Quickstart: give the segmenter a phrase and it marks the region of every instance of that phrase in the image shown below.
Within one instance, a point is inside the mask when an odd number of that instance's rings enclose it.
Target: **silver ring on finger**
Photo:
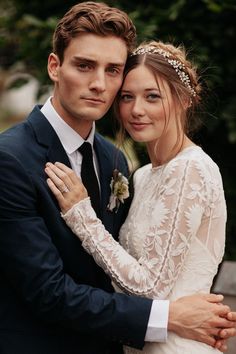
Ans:
[[[61,190],[62,195],[64,193],[65,193],[69,192],[69,188],[68,190],[67,186],[64,186],[63,190]]]

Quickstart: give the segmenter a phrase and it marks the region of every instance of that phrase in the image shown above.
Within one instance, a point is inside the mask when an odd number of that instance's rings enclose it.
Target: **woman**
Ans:
[[[191,116],[200,101],[201,88],[197,76],[196,70],[186,58],[184,50],[171,45],[153,41],[141,45],[133,53],[127,63],[124,82],[118,100],[118,110],[121,123],[135,141],[146,143],[151,163],[138,169],[134,175],[134,196],[128,216],[120,232],[119,245],[104,228],[92,208],[85,189],[78,178],[65,166],[59,163],[55,165],[47,164],[46,171],[49,177],[48,184],[57,198],[63,213],[63,217],[68,225],[81,240],[84,248],[89,252],[119,288],[126,292],[148,297],[173,300],[182,296],[198,292],[209,292],[212,282],[224,252],[226,215],[226,208],[221,176],[218,167],[206,153],[192,142],[188,136],[188,130]],[[167,344],[147,343],[142,352],[150,354],[155,353],[167,354],[216,353],[220,351],[204,344],[181,338],[169,332]],[[125,353],[139,353],[139,351],[126,347]],[[65,184],[68,193],[60,193],[61,184]],[[116,202],[122,201],[122,196],[114,196]]]

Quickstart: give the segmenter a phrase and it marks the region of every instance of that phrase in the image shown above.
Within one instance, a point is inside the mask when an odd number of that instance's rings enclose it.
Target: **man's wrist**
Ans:
[[[167,338],[167,329],[169,310],[169,301],[167,300],[153,300],[153,302],[150,314],[147,330],[145,338],[145,341],[152,342],[166,342]]]
[[[175,332],[176,330],[176,311],[177,313],[176,306],[176,302],[170,302],[169,306],[169,310],[168,325],[168,331],[170,331]]]

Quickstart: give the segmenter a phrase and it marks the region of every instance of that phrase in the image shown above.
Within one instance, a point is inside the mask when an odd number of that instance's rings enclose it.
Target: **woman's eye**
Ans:
[[[122,94],[120,98],[122,100],[120,101],[126,102],[132,100],[133,96],[129,94]]]
[[[153,101],[158,100],[156,99],[160,98],[160,95],[156,93],[151,93],[147,95],[147,99]]]

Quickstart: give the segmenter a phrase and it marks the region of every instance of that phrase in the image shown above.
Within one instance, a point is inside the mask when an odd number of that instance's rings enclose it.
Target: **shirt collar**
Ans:
[[[74,152],[83,144],[85,140],[73,129],[62,119],[56,111],[51,102],[51,98],[50,96],[41,109],[41,111],[52,126],[59,138],[67,154],[70,154]],[[86,141],[90,143],[93,146],[95,130],[95,122],[94,122],[90,133]]]

